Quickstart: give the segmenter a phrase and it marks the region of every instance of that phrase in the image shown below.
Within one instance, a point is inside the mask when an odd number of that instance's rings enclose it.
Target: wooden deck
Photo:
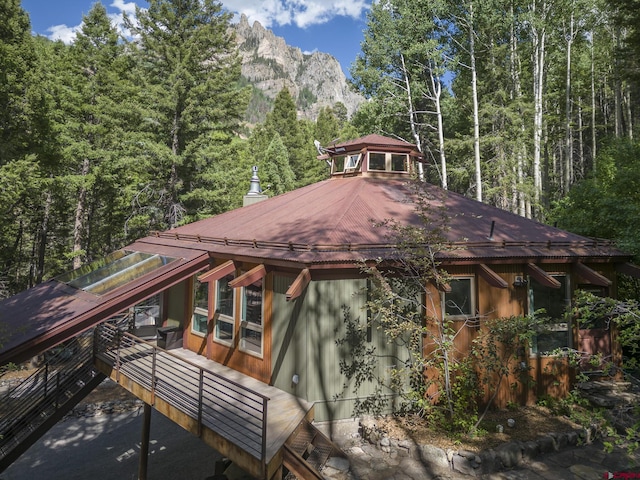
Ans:
[[[281,470],[284,444],[304,419],[313,419],[313,405],[290,394],[184,349],[163,350],[128,334],[118,334],[111,326],[107,325],[96,330],[96,366],[116,382],[184,428],[193,433],[255,477],[269,479],[276,477]]]

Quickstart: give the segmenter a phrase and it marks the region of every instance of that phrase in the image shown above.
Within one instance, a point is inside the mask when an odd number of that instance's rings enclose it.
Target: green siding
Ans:
[[[365,295],[361,292],[366,285],[365,279],[313,281],[299,298],[291,302],[286,302],[284,294],[292,281],[289,277],[276,276],[274,280],[273,324],[273,385],[307,400],[316,402],[316,420],[348,419],[353,415],[354,395],[352,386],[344,388],[346,379],[340,372],[340,358],[349,359],[349,353],[345,346],[336,345],[335,339],[345,335],[343,306],[349,306],[351,318],[366,322]],[[393,349],[382,333],[374,329],[372,333],[372,339],[380,358],[378,375],[382,374],[389,366],[397,364]],[[373,385],[362,386],[358,395],[364,396],[373,391]],[[292,385],[293,374],[299,375],[299,385]]]
[[[187,291],[186,289],[188,281],[183,281],[171,287],[163,293],[168,296],[167,309],[167,326],[182,326],[185,324],[184,320],[185,304],[187,296]]]

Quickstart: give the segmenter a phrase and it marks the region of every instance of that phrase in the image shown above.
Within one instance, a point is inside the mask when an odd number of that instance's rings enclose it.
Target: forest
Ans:
[[[376,132],[416,143],[427,159],[420,172],[423,179],[498,207],[581,234],[612,239],[636,257],[640,249],[640,145],[637,141],[640,34],[640,11],[635,0],[382,0],[374,3],[368,14],[360,53],[351,66],[351,83],[369,100],[349,119],[343,104],[322,109],[315,121],[297,119],[297,104],[286,89],[278,95],[264,122],[249,127],[251,88],[241,76],[240,61],[229,25],[233,16],[214,0],[150,0],[147,9],[137,9],[135,19],[125,19],[129,37],[112,25],[103,6],[97,2],[83,20],[83,27],[71,45],[32,35],[29,18],[18,0],[0,0],[0,199],[0,299],[112,252],[155,230],[164,230],[241,206],[253,165],[257,165],[265,194],[272,196],[327,178],[327,165],[316,159],[315,139],[324,145]]]

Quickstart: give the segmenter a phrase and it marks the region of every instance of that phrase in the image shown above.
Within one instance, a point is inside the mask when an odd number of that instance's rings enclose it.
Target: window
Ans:
[[[350,155],[346,157],[345,165],[344,168],[345,170],[350,169],[355,169],[358,163],[359,155],[357,154],[355,155]]]
[[[451,291],[444,294],[444,315],[452,317],[466,317],[475,315],[474,277],[454,277],[449,284]]]
[[[570,302],[568,281],[566,275],[553,275],[553,277],[560,282],[561,288],[551,288],[542,285],[532,278],[529,279],[529,304],[530,312],[534,313],[544,309],[544,313],[541,314],[551,319],[551,324],[546,327],[544,331],[538,333],[532,342],[532,352],[535,353],[545,354],[557,349],[571,346],[571,339],[569,325],[564,319],[564,315]]]
[[[228,285],[234,278],[234,274],[229,274],[216,281],[215,299],[216,305],[215,311],[216,315],[214,334],[214,339],[222,343],[231,344],[234,338],[234,329],[235,323],[234,319],[235,297],[235,290]]]
[[[129,319],[129,327],[132,334],[140,338],[147,340],[154,340],[157,336],[157,328],[162,325],[163,319],[161,307],[162,303],[162,294],[157,294],[147,299],[146,299],[127,310],[126,313]]]
[[[342,172],[344,171],[345,160],[344,156],[333,157],[333,173]]]
[[[368,170],[375,170],[386,171],[386,159],[384,153],[369,153],[369,165]]]
[[[194,311],[192,319],[192,332],[201,335],[207,335],[208,311],[208,283],[203,283],[195,280],[194,293]]]
[[[253,284],[246,286],[242,288],[242,306],[241,321],[240,344],[240,350],[262,356],[263,331],[262,319],[263,311],[263,299],[262,278]]]
[[[133,251],[120,250],[90,264],[55,278],[59,281],[78,289],[98,295],[104,295],[140,277],[176,260],[174,258],[159,255]]]
[[[395,172],[404,172],[408,171],[408,163],[407,159],[408,159],[407,155],[393,154],[391,156],[391,170]]]

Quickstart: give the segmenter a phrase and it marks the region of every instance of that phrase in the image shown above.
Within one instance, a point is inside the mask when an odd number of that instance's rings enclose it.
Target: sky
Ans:
[[[366,24],[366,15],[373,0],[222,0],[223,7],[236,14],[236,21],[243,12],[248,18],[251,25],[255,20],[285,39],[288,45],[300,48],[305,54],[317,51],[329,53],[338,59],[345,74],[349,77],[349,68],[360,52],[360,46]],[[122,0],[22,0],[22,7],[29,15],[33,32],[56,40],[60,39],[66,43],[72,43],[76,32],[80,28],[83,16],[87,14],[95,2],[101,1],[115,24],[120,24],[123,11],[133,17],[136,4],[144,9],[149,3],[143,0],[128,1]]]

